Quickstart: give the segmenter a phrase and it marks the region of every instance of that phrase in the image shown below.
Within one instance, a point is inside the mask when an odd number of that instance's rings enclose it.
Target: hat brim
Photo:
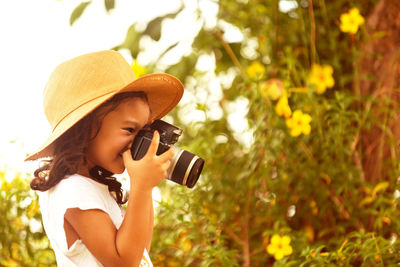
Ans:
[[[109,99],[118,93],[134,91],[142,91],[146,93],[148,100],[152,116],[152,119],[160,119],[176,106],[180,100],[183,94],[183,84],[175,77],[171,75],[163,73],[156,73],[142,76],[122,88],[110,93],[103,95],[84,103],[72,111],[63,119],[61,121],[53,131],[50,137],[32,154],[25,159],[25,161],[41,159],[40,158],[52,156],[54,150],[53,145],[56,140],[64,133],[85,116]]]

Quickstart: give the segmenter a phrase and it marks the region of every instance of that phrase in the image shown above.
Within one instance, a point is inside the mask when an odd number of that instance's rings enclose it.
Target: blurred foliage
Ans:
[[[193,42],[193,53],[171,68],[185,65],[188,58],[196,62],[200,55],[210,55],[215,61],[215,69],[200,72],[193,63],[191,69],[184,67],[180,78],[186,81],[186,92],[195,102],[180,106],[174,117],[174,123],[185,126],[185,133],[179,145],[207,159],[202,177],[193,191],[168,184],[162,185],[163,200],[159,209],[152,251],[155,266],[196,266],[390,266],[400,263],[398,235],[399,159],[394,157],[386,162],[389,180],[372,182],[365,180],[359,163],[364,155],[360,148],[354,146],[361,131],[375,125],[387,130],[388,126],[365,108],[376,100],[370,96],[362,97],[356,94],[358,74],[355,64],[361,55],[361,44],[371,39],[364,26],[355,34],[340,32],[340,15],[355,7],[364,15],[370,12],[376,1],[362,1],[357,4],[351,1],[239,1],[223,0],[218,2],[219,7],[218,22],[213,29],[202,28]],[[288,236],[291,247],[281,253],[293,252],[281,258],[267,252],[273,235]],[[235,124],[241,119],[229,116],[241,107],[236,102],[247,102],[247,128],[241,131],[235,130]],[[386,118],[393,117],[399,107],[389,100],[379,109]],[[243,35],[243,41],[234,43],[228,41],[229,27],[239,30]],[[291,112],[278,113],[276,94],[287,101],[287,107]],[[301,124],[300,133],[294,134],[289,127],[296,118],[295,114],[301,114],[296,123]],[[215,106],[211,106],[213,98],[220,88],[211,85],[216,80],[221,87],[222,95]],[[297,3],[285,13],[279,9],[279,2]],[[202,120],[185,115],[194,109],[203,114]],[[222,80],[233,75],[231,84],[223,85]],[[393,148],[398,155],[398,140],[393,140]],[[222,116],[214,119],[212,114],[220,109]],[[247,142],[240,138],[247,134],[252,137]],[[308,134],[307,121],[312,129]]]
[[[29,184],[29,180],[21,174],[16,174],[10,182],[5,178],[7,170],[2,170],[0,173],[0,214],[1,212],[0,221],[0,266],[56,266],[54,253],[44,232],[41,222],[41,215],[39,209],[38,198],[30,189]]]
[[[203,26],[194,38],[191,52],[186,54],[175,64],[161,68],[156,64],[180,43],[173,43],[145,67],[147,73],[164,71],[180,78],[186,85],[184,101],[166,118],[185,130],[177,146],[195,153],[206,160],[200,180],[193,190],[168,182],[161,183],[162,199],[157,210],[151,254],[154,266],[397,266],[400,262],[398,234],[400,229],[398,204],[400,196],[399,159],[395,156],[385,162],[387,179],[378,181],[365,181],[360,163],[365,154],[356,144],[362,131],[376,125],[390,134],[386,122],[399,111],[398,105],[388,98],[377,114],[370,112],[369,107],[377,101],[373,96],[359,96],[359,73],[355,62],[362,56],[361,44],[380,37],[383,33],[369,33],[358,18],[357,33],[340,32],[341,15],[356,7],[365,19],[378,1],[374,0],[351,1],[347,0],[281,0],[267,1],[199,0],[197,4],[207,2],[218,6],[217,24],[205,27],[207,20],[204,9],[198,9],[193,16]],[[1,192],[1,206],[3,213],[2,261],[13,262],[13,244],[18,244],[20,263],[29,255],[31,240],[43,240],[43,234],[31,234],[27,225],[19,229],[15,223],[10,229],[10,222],[23,217],[23,208],[19,206],[29,194],[18,178],[12,188]],[[166,19],[173,20],[185,11],[184,1],[180,10],[154,18],[144,30],[137,30],[135,23],[129,28],[125,41],[113,49],[129,49],[135,61],[145,48],[138,45],[141,39],[150,37],[155,43],[162,38],[162,22]],[[207,57],[215,64],[206,70],[197,67],[201,57]],[[233,30],[242,34],[240,40],[231,41],[229,37]],[[399,140],[392,140],[394,156],[399,154]],[[231,116],[244,110],[243,118]],[[79,11],[74,19],[78,18],[84,10]]]

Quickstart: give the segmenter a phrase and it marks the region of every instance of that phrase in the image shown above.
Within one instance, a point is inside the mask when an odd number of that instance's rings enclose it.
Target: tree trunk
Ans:
[[[360,92],[362,96],[371,96],[374,100],[370,111],[377,117],[377,121],[372,128],[361,133],[361,150],[364,156],[362,162],[365,178],[369,181],[374,181],[387,178],[388,174],[385,173],[385,163],[389,160],[398,159],[397,149],[400,138],[400,114],[399,110],[400,98],[400,61],[400,1],[394,0],[380,0],[366,20],[366,27],[372,39],[362,46],[361,50],[362,54],[362,58],[359,63],[360,75]],[[388,108],[394,113],[389,116],[387,112],[381,112]],[[367,112],[369,109],[369,104],[363,103]],[[388,104],[388,100],[392,100],[394,104]]]

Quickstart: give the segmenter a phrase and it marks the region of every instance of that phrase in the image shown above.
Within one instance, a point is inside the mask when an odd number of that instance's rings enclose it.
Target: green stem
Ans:
[[[313,4],[312,0],[308,0],[308,10],[310,18],[311,26],[310,32],[311,42],[311,63],[314,63],[316,59],[316,47],[315,43],[316,39],[316,28],[314,15],[313,8]]]

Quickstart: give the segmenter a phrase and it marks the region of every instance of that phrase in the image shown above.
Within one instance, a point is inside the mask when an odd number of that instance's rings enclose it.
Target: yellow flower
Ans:
[[[381,256],[377,253],[376,252],[374,256],[376,263],[377,263],[381,261]]]
[[[166,262],[168,267],[177,267],[181,266],[181,263],[173,259],[170,259]]]
[[[24,227],[25,226],[21,218],[22,217],[17,217],[13,220],[12,224],[13,222],[13,225],[14,229],[18,230],[22,230]]]
[[[305,232],[305,234],[309,242],[313,242],[315,237],[315,235],[314,230],[311,225],[307,225],[303,228]]]
[[[273,235],[271,239],[271,243],[267,246],[267,252],[272,255],[274,255],[275,260],[279,260],[281,259],[285,256],[287,256],[293,253],[293,249],[290,245],[291,240],[289,236],[281,236],[276,234],[274,235]]]
[[[290,106],[289,107],[287,96],[284,94],[279,100],[276,105],[275,108],[276,113],[280,116],[285,116],[283,117],[288,118],[291,116],[292,112]]]
[[[184,244],[181,244],[183,251],[186,252],[190,251],[192,247],[192,243],[188,240],[186,240],[182,243]]]
[[[330,88],[334,86],[334,80],[332,76],[333,72],[333,68],[329,65],[323,65],[313,64],[311,71],[308,77],[308,80],[309,84],[313,85],[316,87],[316,91],[319,95],[325,92],[326,88]]]
[[[3,191],[7,191],[10,187],[8,183],[6,183],[8,182],[4,180],[2,181],[1,182],[0,190]]]
[[[306,93],[310,92],[309,91],[309,88],[305,87],[294,87],[296,88],[291,88],[287,91],[291,92]]]
[[[319,256],[324,257],[328,256],[329,254],[329,252],[321,252],[320,251]],[[314,252],[313,250],[311,253],[312,258],[315,258],[316,254],[315,250]]]
[[[341,22],[340,26],[340,30],[343,32],[354,34],[358,31],[359,26],[363,24],[364,23],[364,19],[360,14],[358,9],[357,8],[353,8],[347,13],[345,13],[340,16],[340,22]]]
[[[259,78],[263,76],[265,71],[265,68],[260,62],[256,61],[255,61],[251,63],[251,64],[247,69],[247,74],[252,78]]]
[[[28,208],[27,213],[28,218],[32,218],[38,211],[40,207],[37,201],[35,200],[33,200],[31,204]]]
[[[318,213],[318,208],[316,203],[313,199],[310,203],[310,206],[312,210],[312,214],[315,215],[319,214]]]
[[[273,100],[275,100],[279,99],[282,95],[284,87],[283,82],[278,79],[274,78],[267,81],[260,83],[259,87],[258,88],[261,95],[265,98],[269,97],[270,98]]]
[[[20,254],[20,247],[18,243],[14,242],[11,245],[11,255],[13,259],[18,260],[22,260],[22,258]]]
[[[147,71],[146,67],[139,65],[136,59],[135,59],[132,65],[133,66],[131,66],[136,78],[140,77],[141,76],[142,76],[147,73]]]
[[[311,116],[302,112],[301,110],[295,110],[292,117],[286,120],[287,127],[291,129],[290,134],[295,137],[300,135],[301,134],[309,135],[311,128],[310,124],[311,120]]]

